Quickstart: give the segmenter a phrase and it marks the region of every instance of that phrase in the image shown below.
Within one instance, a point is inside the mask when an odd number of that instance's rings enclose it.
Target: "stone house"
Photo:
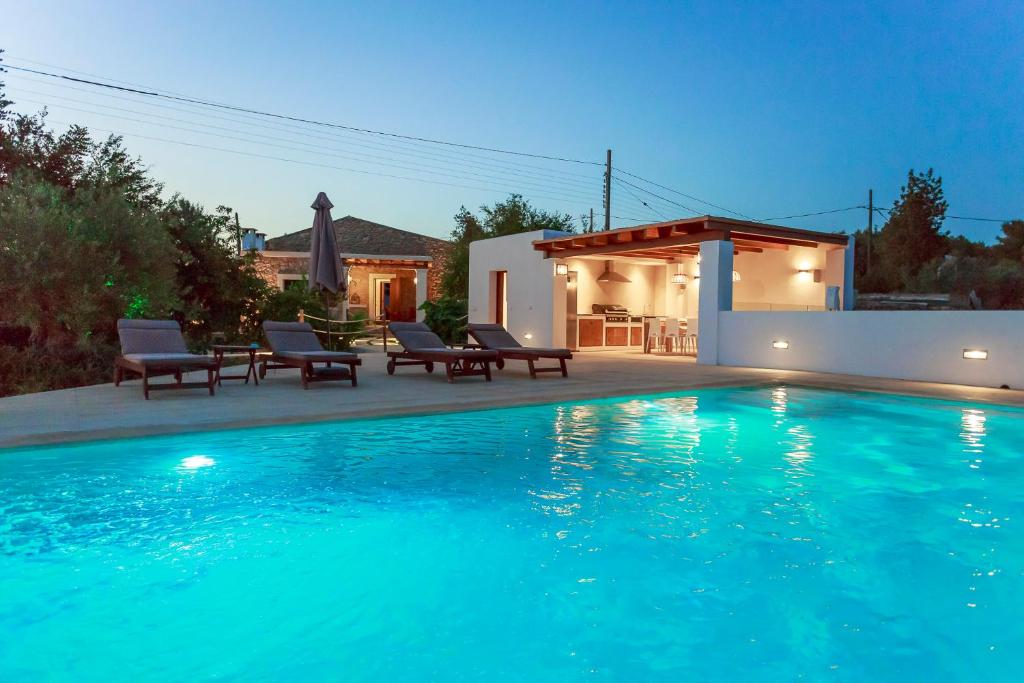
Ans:
[[[423,319],[419,307],[424,301],[436,299],[440,293],[440,281],[451,245],[448,241],[388,226],[347,215],[333,222],[342,261],[348,272],[349,282],[348,311],[363,312],[370,318],[386,316],[391,320],[408,320]],[[311,242],[311,227],[303,230],[266,240],[252,229],[245,231],[242,243],[243,249],[255,249],[259,256],[256,269],[270,285],[283,289],[295,286],[301,286],[308,271],[308,261]]]

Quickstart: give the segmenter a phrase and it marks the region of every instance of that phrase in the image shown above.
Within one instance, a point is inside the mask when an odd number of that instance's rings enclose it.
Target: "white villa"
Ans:
[[[988,386],[1024,387],[1024,313],[1017,311],[854,311],[853,236],[711,216],[702,216],[586,234],[538,231],[475,241],[470,248],[469,322],[498,322],[526,345],[566,347],[582,352],[610,351],[672,354],[704,364],[793,369]]]

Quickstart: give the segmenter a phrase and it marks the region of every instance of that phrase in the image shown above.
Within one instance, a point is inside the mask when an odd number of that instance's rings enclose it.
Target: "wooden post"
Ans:
[[[298,322],[301,322],[299,323],[305,322],[304,315],[304,310],[300,308],[298,314]]]

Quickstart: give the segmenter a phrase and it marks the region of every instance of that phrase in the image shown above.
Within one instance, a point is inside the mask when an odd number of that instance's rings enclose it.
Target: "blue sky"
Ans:
[[[0,2],[0,42],[10,65],[41,67],[30,60],[221,102],[364,128],[600,162],[611,146],[616,167],[758,219],[860,205],[873,187],[877,205],[890,206],[909,168],[933,167],[943,177],[952,215],[1009,218],[1024,216],[1024,3],[685,3],[197,3]],[[578,214],[601,207],[600,167],[479,153],[325,130],[284,128],[282,122],[247,122],[228,113],[154,107],[141,98],[117,100],[11,71],[3,78],[22,112],[51,104],[51,120],[83,122],[100,131],[117,129],[169,188],[210,207],[226,203],[240,212],[242,221],[274,235],[309,226],[311,200],[322,189],[334,200],[336,216],[348,214],[440,236],[448,233],[460,204],[474,208],[518,189],[540,206]],[[694,212],[633,190],[654,207],[650,210],[617,185],[613,190],[614,226]],[[850,231],[865,225],[866,212],[859,210],[783,221],[801,227]],[[999,224],[947,221],[950,231],[991,240]],[[699,212],[723,213],[692,200],[648,186],[650,190]],[[296,163],[182,145],[174,142],[291,159]],[[352,169],[431,180],[433,184],[356,172]]]

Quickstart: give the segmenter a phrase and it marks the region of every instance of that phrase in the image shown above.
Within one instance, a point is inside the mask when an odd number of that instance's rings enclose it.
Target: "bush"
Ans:
[[[297,287],[271,293],[258,314],[259,321],[297,321],[300,309],[310,315],[323,318],[327,317],[323,299],[318,293],[308,291],[305,287],[300,288]]]
[[[468,308],[466,300],[449,297],[441,297],[436,302],[426,301],[419,308],[425,311],[425,323],[444,341],[449,344],[466,342],[466,319]]]
[[[4,348],[0,356],[0,396],[5,396],[96,384],[112,381],[113,360],[119,350],[113,345],[101,343],[94,343],[86,347],[68,347],[48,348],[42,347]]]

